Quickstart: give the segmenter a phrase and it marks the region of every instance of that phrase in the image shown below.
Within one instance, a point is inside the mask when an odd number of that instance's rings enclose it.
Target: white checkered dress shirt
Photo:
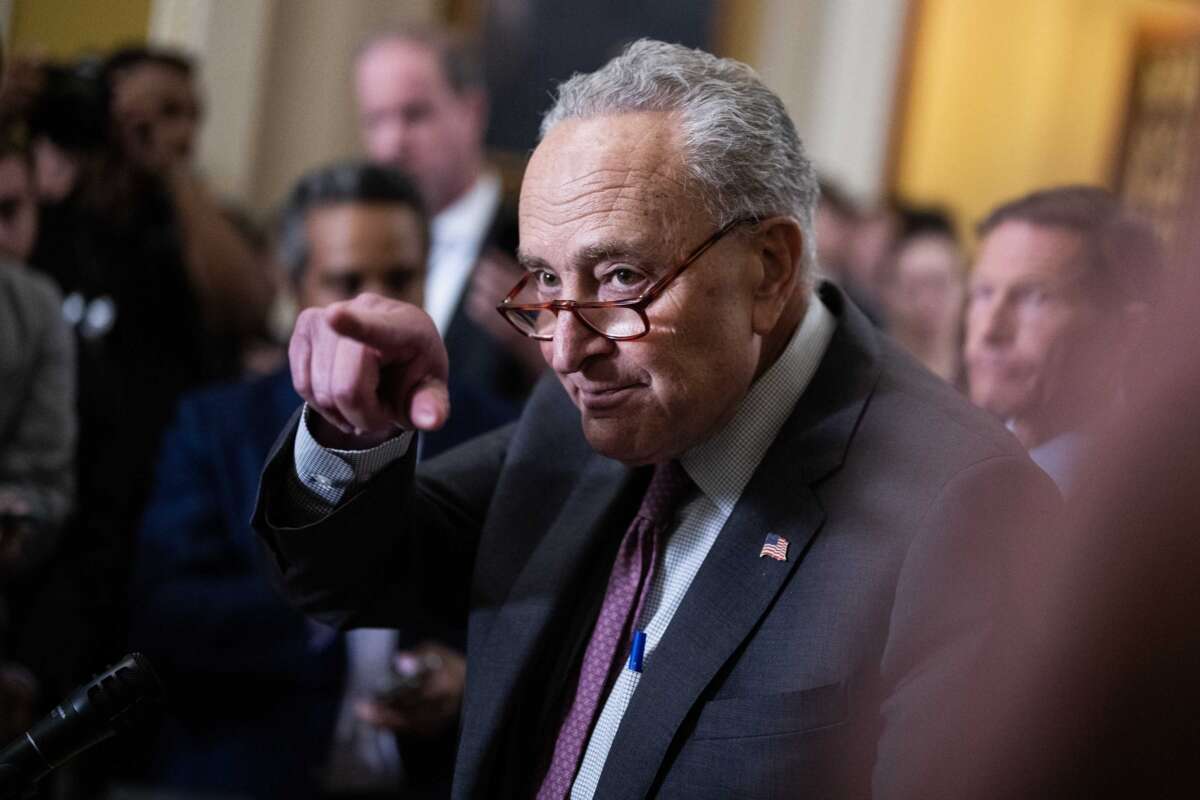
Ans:
[[[653,669],[654,653],[693,580],[749,480],[816,371],[836,326],[835,320],[814,292],[805,318],[780,358],[754,383],[731,422],[716,435],[682,455],[680,462],[700,491],[681,507],[649,590],[638,626],[646,635],[642,673]],[[590,738],[570,795],[573,800],[589,800],[593,797],[608,754],[624,714],[638,686],[642,674],[626,667],[620,672],[604,704]]]
[[[646,633],[642,672],[653,669],[654,653],[695,576],[755,470],[817,370],[836,327],[836,321],[814,291],[805,318],[777,361],[755,382],[727,426],[710,439],[684,454],[679,460],[699,490],[680,510],[652,583],[638,627]],[[411,433],[364,452],[328,451],[316,444],[302,424],[296,437],[295,466],[302,483],[329,504],[326,513],[339,501],[348,487],[362,483],[408,450]],[[642,675],[627,668],[621,671],[600,712],[571,792],[572,800],[589,800],[593,796],[619,725]]]

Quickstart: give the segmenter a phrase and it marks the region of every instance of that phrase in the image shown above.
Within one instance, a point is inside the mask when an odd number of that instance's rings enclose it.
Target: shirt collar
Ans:
[[[730,514],[747,483],[812,379],[827,349],[836,326],[836,320],[813,290],[804,318],[781,355],[751,387],[729,423],[709,439],[686,452],[679,461],[699,488],[726,515]]]
[[[499,203],[501,190],[500,178],[493,172],[483,172],[469,190],[433,218],[431,222],[431,234],[435,243],[458,241],[479,236],[494,213]]]

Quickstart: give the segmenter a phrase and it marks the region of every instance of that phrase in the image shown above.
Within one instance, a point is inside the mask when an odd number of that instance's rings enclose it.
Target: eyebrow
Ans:
[[[606,261],[626,260],[641,265],[658,262],[646,257],[643,251],[624,242],[612,241],[603,241],[585,247],[570,258],[570,266],[575,269],[583,270]],[[521,266],[529,271],[544,269],[552,270],[553,268],[546,260],[518,249],[517,259]]]

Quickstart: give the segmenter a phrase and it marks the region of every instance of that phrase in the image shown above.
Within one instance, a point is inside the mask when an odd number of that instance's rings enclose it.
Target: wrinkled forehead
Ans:
[[[702,201],[688,181],[678,145],[675,123],[668,114],[643,112],[564,121],[550,131],[531,157],[522,186],[519,209],[521,252],[547,258],[604,241],[620,241],[629,245],[672,250],[677,240],[686,240],[693,229],[705,229],[710,223]]]

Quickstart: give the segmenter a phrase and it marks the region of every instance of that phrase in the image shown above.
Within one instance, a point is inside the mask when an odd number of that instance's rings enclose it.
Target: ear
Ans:
[[[787,308],[798,296],[803,277],[804,263],[804,235],[797,220],[786,217],[775,217],[759,223],[757,232],[752,235],[761,267],[754,296],[753,329],[760,335],[766,335],[773,331]]]

